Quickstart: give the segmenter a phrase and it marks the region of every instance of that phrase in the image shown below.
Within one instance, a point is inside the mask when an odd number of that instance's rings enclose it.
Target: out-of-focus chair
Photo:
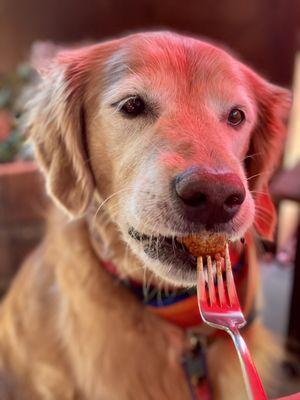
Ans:
[[[300,320],[299,316],[300,304],[300,219],[298,214],[298,225],[296,243],[296,249],[294,265],[294,271],[291,297],[289,321],[288,334],[290,346],[292,351],[300,356]],[[274,200],[277,205],[284,200],[289,200],[295,202],[300,205],[300,161],[293,168],[280,171],[274,178],[269,189]]]

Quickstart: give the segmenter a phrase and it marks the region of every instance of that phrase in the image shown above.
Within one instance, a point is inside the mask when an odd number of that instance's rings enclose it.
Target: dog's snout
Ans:
[[[211,225],[228,222],[238,211],[245,198],[245,189],[241,180],[237,174],[231,173],[212,173],[205,170],[192,168],[176,176],[175,181],[175,190],[177,202],[186,217],[195,222],[202,223],[206,225]]]

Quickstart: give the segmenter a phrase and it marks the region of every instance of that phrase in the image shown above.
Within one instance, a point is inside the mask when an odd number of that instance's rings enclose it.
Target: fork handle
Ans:
[[[243,375],[249,399],[254,400],[266,400],[267,398],[266,394],[263,388],[262,383],[255,366],[250,355],[250,353],[245,342],[236,326],[233,326],[228,329],[228,333],[229,333],[233,341],[238,354],[243,373]]]

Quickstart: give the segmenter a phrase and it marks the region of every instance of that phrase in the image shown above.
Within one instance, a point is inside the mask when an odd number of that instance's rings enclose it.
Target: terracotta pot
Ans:
[[[36,245],[40,240],[43,234],[45,225],[45,217],[48,201],[45,192],[43,179],[34,162],[23,161],[11,162],[13,163],[0,164],[0,294],[3,294],[21,263],[24,258]]]

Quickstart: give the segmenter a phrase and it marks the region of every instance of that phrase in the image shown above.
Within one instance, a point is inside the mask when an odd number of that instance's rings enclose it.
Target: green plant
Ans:
[[[18,104],[18,100],[22,91],[32,78],[33,72],[31,68],[26,64],[21,64],[15,71],[5,74],[0,74],[0,163],[9,162],[18,159],[23,159],[28,157],[28,152],[24,147],[24,139],[22,133],[20,113],[20,105]]]

